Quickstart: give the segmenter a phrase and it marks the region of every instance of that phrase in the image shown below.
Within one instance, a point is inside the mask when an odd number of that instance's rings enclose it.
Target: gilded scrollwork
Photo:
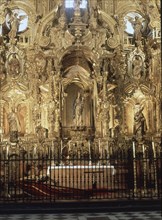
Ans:
[[[8,73],[10,76],[10,77],[14,78],[18,77],[21,71],[20,61],[19,60],[17,54],[11,54],[8,59]]]
[[[8,103],[0,107],[1,116],[0,127],[3,127],[5,139],[9,142],[18,142],[20,137],[24,141],[34,141],[40,144],[57,138],[51,151],[56,160],[54,164],[59,164],[62,152],[67,164],[68,158],[84,158],[87,162],[90,157],[93,161],[113,155],[105,148],[109,142],[113,143],[109,150],[113,151],[121,139],[135,136],[141,138],[149,138],[148,133],[159,137],[161,129],[160,108],[161,78],[160,74],[161,68],[160,60],[159,15],[159,4],[157,0],[147,5],[142,1],[129,1],[128,5],[123,1],[112,1],[108,2],[104,1],[89,1],[85,8],[80,8],[80,1],[75,1],[74,9],[65,8],[64,1],[42,1],[39,5],[37,1],[33,1],[28,7],[27,2],[13,1],[0,5],[0,63],[1,103]],[[19,14],[15,14],[17,9],[16,4],[20,5],[19,9],[25,12],[28,19],[27,27],[22,31],[18,30],[24,18]],[[140,103],[146,107],[138,112],[134,110],[136,103]],[[42,152],[36,144],[36,148],[29,149],[32,155],[38,155],[38,151]],[[148,129],[141,128],[140,121],[146,122]],[[78,94],[79,106],[74,102]],[[48,138],[45,134],[43,129],[48,129]],[[18,116],[15,120],[9,114]],[[138,121],[138,113],[143,116]],[[12,121],[17,127],[13,130]],[[18,118],[19,125],[15,124]],[[101,147],[99,153],[99,142]],[[156,121],[158,126],[154,126]],[[13,111],[10,110],[15,107]]]

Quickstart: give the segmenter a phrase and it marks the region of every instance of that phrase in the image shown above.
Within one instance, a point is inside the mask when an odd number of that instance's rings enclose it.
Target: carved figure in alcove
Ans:
[[[74,107],[73,105],[74,109],[73,108],[74,112],[73,117],[74,121],[74,125],[77,126],[82,126],[83,124],[83,114],[84,102],[84,98],[79,91],[77,97],[74,102]]]
[[[134,37],[135,43],[140,42],[142,37],[142,30],[143,26],[142,24],[144,20],[143,18],[137,16],[136,15],[134,19],[130,17],[128,17],[129,22],[131,23],[134,30]]]
[[[20,135],[24,135],[26,130],[26,125],[25,121],[27,112],[27,109],[25,105],[21,104],[20,103],[17,107],[17,116],[19,121],[20,127]]]
[[[41,54],[37,54],[35,57],[35,60],[36,70],[40,80],[44,82],[46,81],[48,77],[48,73],[45,72],[47,71],[44,71],[46,67],[47,62],[46,61],[45,57]]]
[[[62,41],[63,41],[61,32],[60,31],[58,28],[59,27],[51,27],[50,31],[49,36],[51,39],[51,43],[54,47],[58,48],[62,47]]]
[[[18,13],[14,13],[11,11],[10,17],[8,21],[9,25],[10,23],[11,29],[9,33],[9,38],[12,40],[16,37],[19,27],[21,21],[27,17],[28,16],[24,15],[19,16]]]
[[[9,22],[11,26],[11,31],[10,29],[9,35],[10,39],[14,39],[16,36],[16,34],[18,30],[19,24],[20,22],[18,18],[18,14],[16,13],[12,13],[12,15],[9,20],[8,22]]]
[[[136,137],[142,137],[144,134],[145,136],[145,134],[147,130],[146,120],[143,113],[142,112],[144,108],[145,107],[141,107],[138,103],[136,106],[134,118],[134,133]]]
[[[140,79],[142,77],[143,73],[143,63],[142,59],[139,55],[135,55],[132,65],[132,69],[133,75],[135,79]]]
[[[20,73],[20,68],[21,70],[20,66],[20,62],[19,59],[18,59],[16,54],[12,54],[9,59],[8,66],[8,72],[10,76],[14,78],[18,76]]]
[[[40,143],[44,142],[45,138],[48,138],[48,129],[45,128],[40,125],[38,125],[35,130],[37,134],[38,139]]]
[[[12,110],[8,115],[9,131],[10,137],[10,141],[13,142],[17,142],[18,138],[18,132],[22,131],[21,130],[20,124],[15,110],[13,108]]]
[[[114,125],[110,130],[110,136],[114,138],[118,138],[118,136],[120,132],[120,127],[119,120],[120,119],[116,118],[114,120]]]

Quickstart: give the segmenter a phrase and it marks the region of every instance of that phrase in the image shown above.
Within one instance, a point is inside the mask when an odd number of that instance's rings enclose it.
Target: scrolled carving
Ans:
[[[119,46],[120,42],[119,43],[118,38],[112,37],[111,37],[107,39],[107,43],[108,47],[109,47],[113,49],[114,49]]]
[[[49,46],[51,41],[50,37],[46,36],[42,36],[39,41],[39,45],[42,47],[48,47]]]
[[[60,164],[62,151],[62,157],[68,159],[82,159],[87,162],[96,162],[100,158],[108,156],[104,148],[109,140],[114,140],[113,150],[118,145],[121,138],[128,138],[134,135],[138,138],[145,137],[152,132],[160,131],[160,85],[159,74],[161,69],[160,64],[160,39],[157,32],[148,36],[149,28],[155,28],[156,32],[160,21],[156,18],[155,7],[151,9],[153,14],[148,17],[147,10],[142,10],[136,3],[127,5],[121,1],[117,2],[111,0],[110,11],[106,1],[90,0],[87,5],[87,9],[80,9],[79,5],[81,1],[77,0],[78,5],[73,16],[68,14],[68,10],[64,8],[63,0],[55,2],[45,1],[33,1],[29,8],[24,1],[11,1],[11,11],[15,12],[17,2],[28,15],[29,19],[29,30],[19,33],[19,16],[15,15],[8,29],[4,29],[6,14],[7,4],[0,5],[0,25],[2,29],[0,40],[0,55],[1,103],[8,99],[9,107],[0,106],[1,114],[1,124],[5,137],[9,142],[18,140],[18,136],[27,141],[30,135],[32,142],[36,140],[43,147],[40,143],[46,142],[48,138],[58,139],[57,144],[49,145],[55,164]],[[9,133],[8,112],[14,102],[17,109],[16,114],[21,117],[20,129]],[[147,123],[148,131],[142,132],[140,127],[138,131],[138,117],[133,108],[137,102],[144,104],[146,108],[141,111]],[[129,33],[125,27],[127,23],[126,17],[130,12],[139,15],[139,20],[132,16],[133,27]],[[77,111],[74,118],[74,101],[79,91],[84,95],[84,101],[80,97],[79,104],[85,103],[81,107],[75,106]],[[103,151],[101,156],[98,147],[99,140],[106,138],[102,141]],[[68,153],[63,150],[64,143],[69,145]],[[46,156],[41,153],[41,149],[37,149],[36,155]],[[45,137],[45,132],[44,128],[49,130],[49,137]],[[156,106],[152,98],[158,99]],[[100,5],[105,11],[99,10]],[[34,10],[38,13],[36,18]],[[67,88],[74,85],[71,90]],[[135,39],[133,42],[133,31]],[[110,150],[109,155],[111,156],[111,145]],[[156,137],[160,137],[159,132]]]

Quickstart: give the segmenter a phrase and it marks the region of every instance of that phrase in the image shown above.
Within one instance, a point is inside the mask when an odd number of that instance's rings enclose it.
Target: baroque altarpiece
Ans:
[[[162,127],[161,108],[161,50],[160,45],[161,41],[160,22],[160,1],[155,0],[45,0],[0,0],[0,119],[1,153],[5,151],[10,154],[20,154],[25,151],[29,156],[49,155],[56,158],[56,163],[59,163],[59,156],[64,159],[74,157],[95,159],[109,157],[119,148],[122,150],[132,146],[133,141],[138,144],[139,150],[144,143],[146,148],[154,144],[156,150],[160,149]]]

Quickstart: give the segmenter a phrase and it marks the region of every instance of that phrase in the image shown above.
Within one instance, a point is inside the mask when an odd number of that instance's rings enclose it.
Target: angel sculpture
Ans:
[[[142,36],[143,22],[144,20],[145,22],[145,19],[137,16],[135,16],[134,20],[132,17],[128,16],[127,17],[128,21],[131,23],[134,30],[134,38],[135,42],[141,41]]]
[[[19,17],[18,13],[14,13],[12,11],[10,15],[9,15],[10,17],[8,21],[9,25],[10,23],[11,29],[9,33],[9,38],[12,40],[15,38],[19,29],[19,26],[22,20],[23,21],[27,16],[25,15],[20,15]]]

